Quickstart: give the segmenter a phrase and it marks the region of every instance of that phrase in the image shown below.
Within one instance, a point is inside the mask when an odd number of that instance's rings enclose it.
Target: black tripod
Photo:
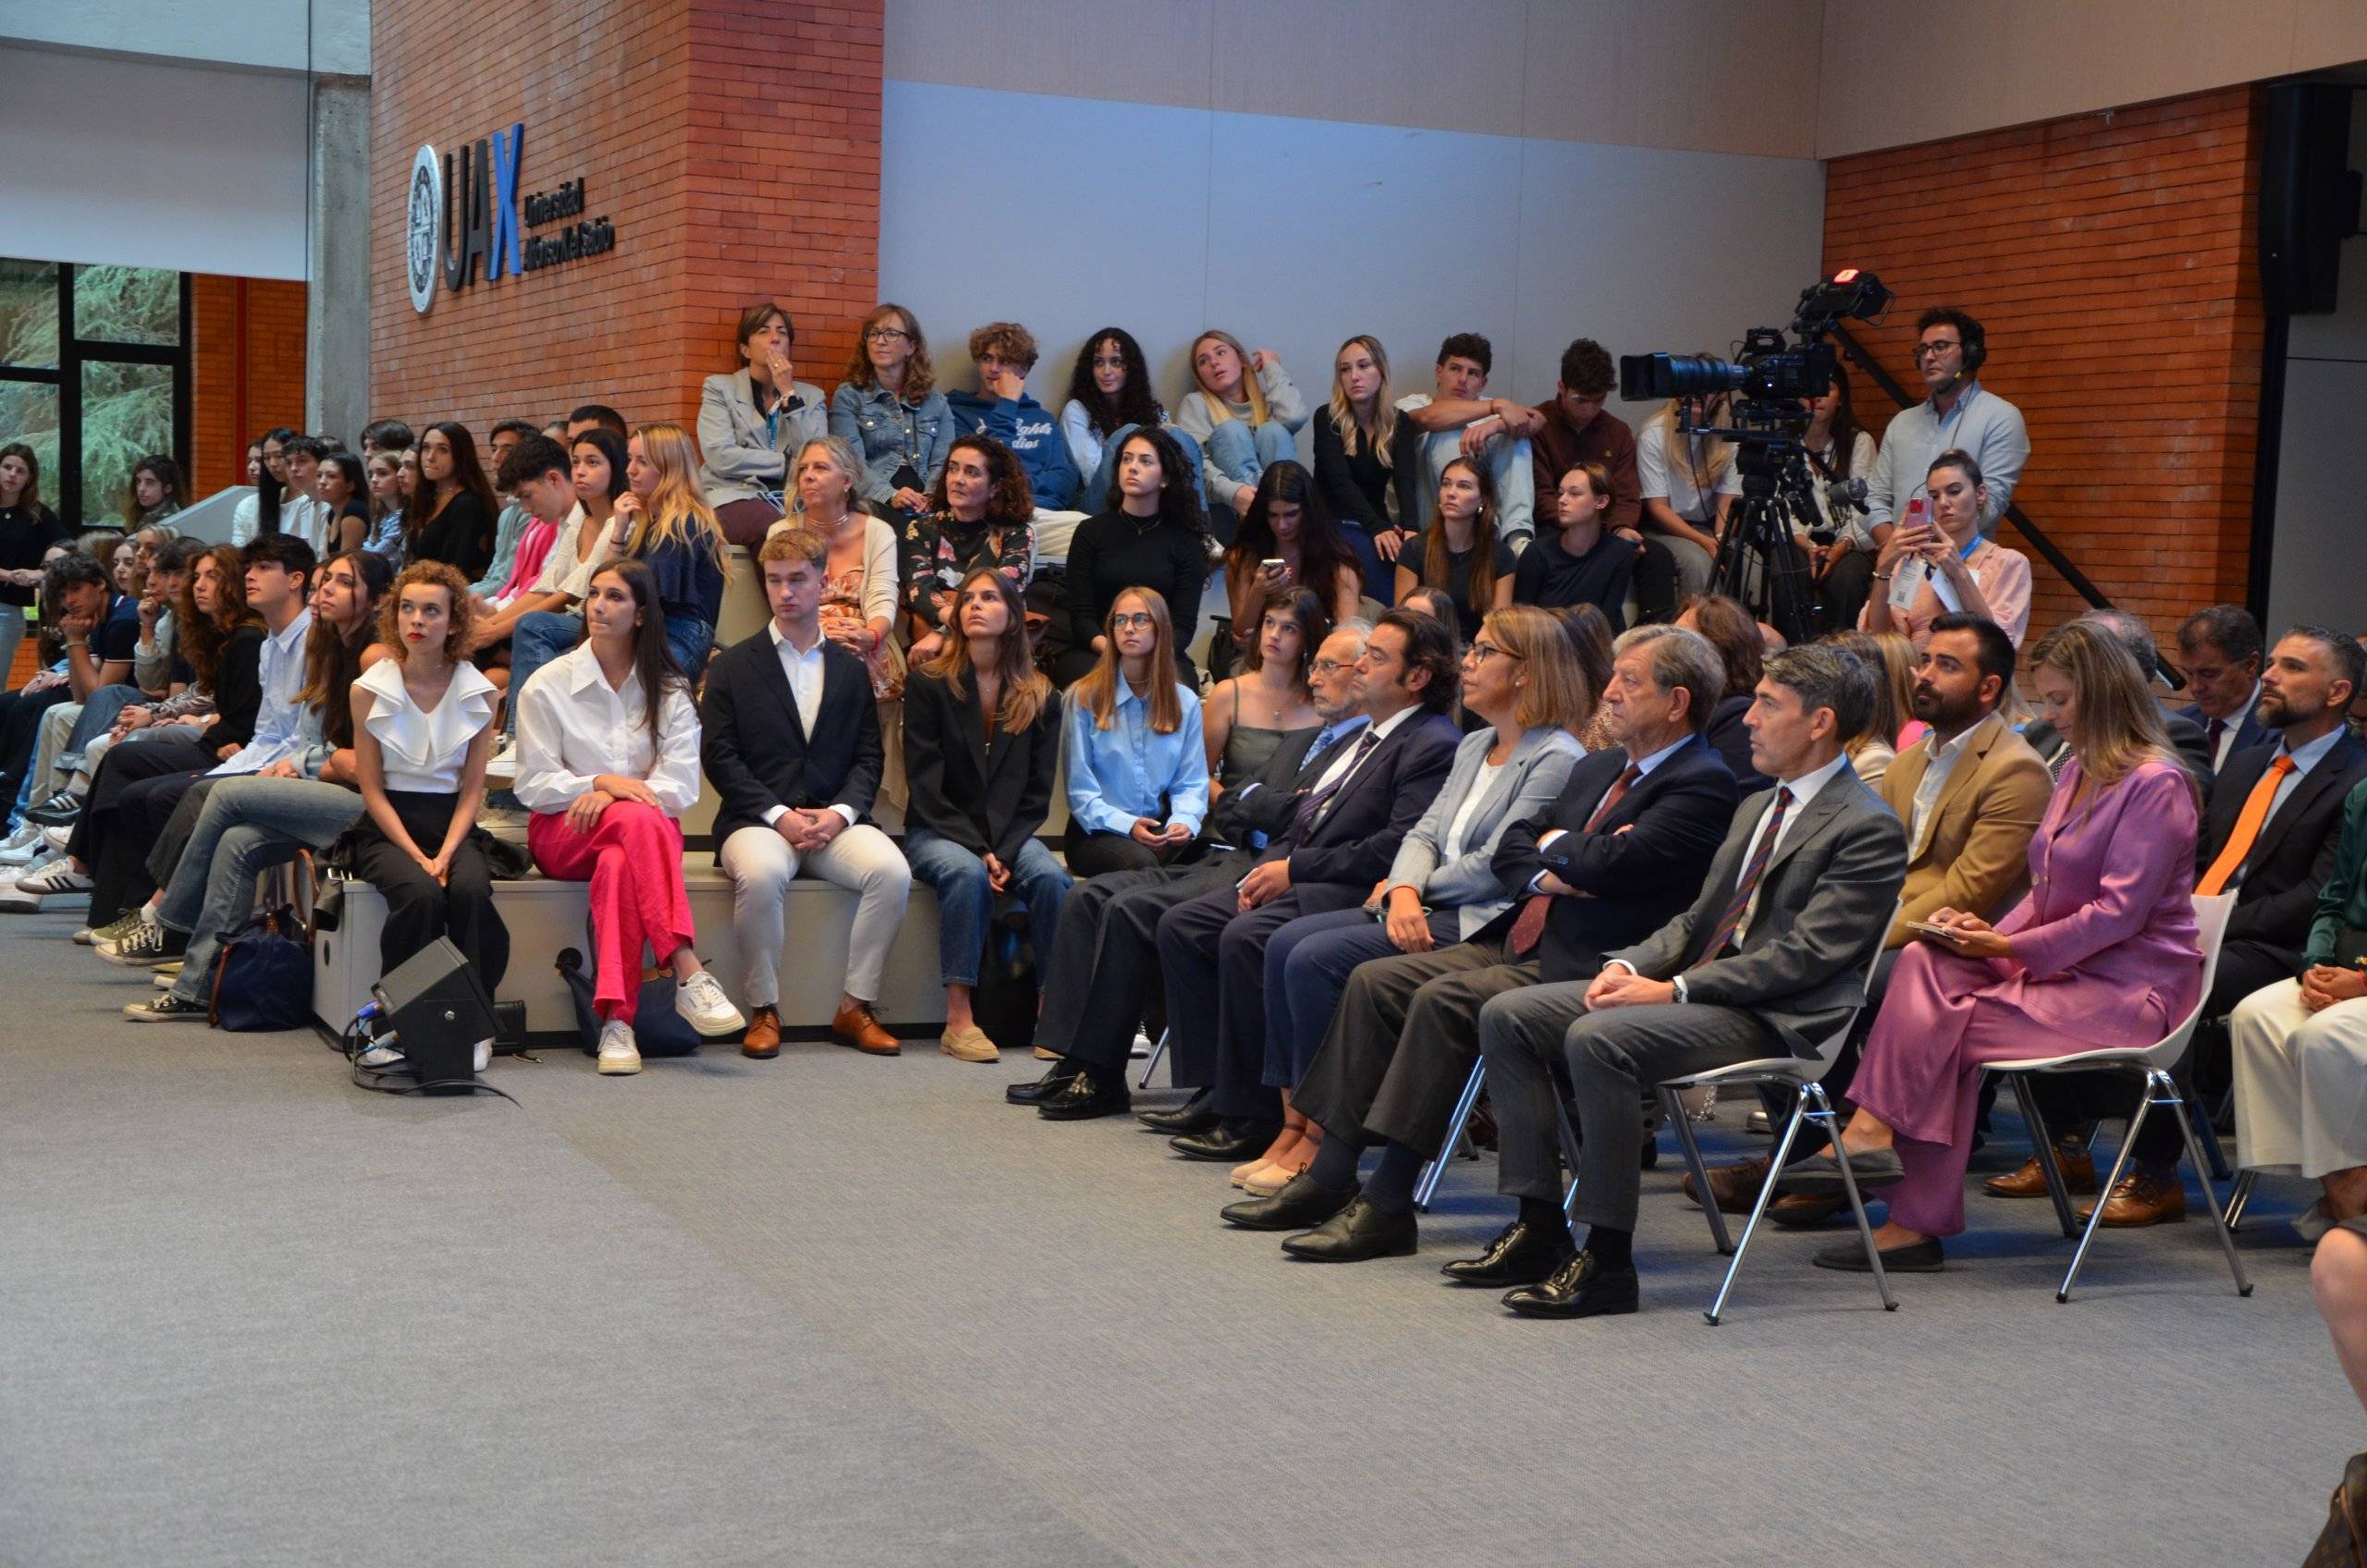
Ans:
[[[1743,496],[1733,511],[1711,575],[1711,590],[1738,600],[1793,646],[1813,639],[1813,588],[1808,566],[1794,536],[1821,523],[1806,474],[1805,451],[1795,438],[1750,433],[1740,441],[1735,457]]]

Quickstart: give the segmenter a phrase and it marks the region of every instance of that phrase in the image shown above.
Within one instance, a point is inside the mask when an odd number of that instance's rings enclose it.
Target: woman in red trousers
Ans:
[[[537,866],[554,879],[587,881],[596,945],[595,1006],[603,1022],[596,1063],[602,1074],[631,1074],[642,1064],[633,1031],[644,947],[677,976],[677,1011],[704,1036],[742,1030],[746,1023],[693,951],[694,929],[682,878],[680,817],[698,798],[700,727],[684,676],[669,650],[655,582],[643,562],[624,558],[595,572],[583,599],[584,632],[576,648],[536,671],[518,696],[516,794],[531,812],[528,842]]]

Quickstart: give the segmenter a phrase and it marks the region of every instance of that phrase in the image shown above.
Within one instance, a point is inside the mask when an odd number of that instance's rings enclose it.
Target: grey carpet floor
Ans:
[[[574,1052],[498,1062],[488,1076],[520,1100],[399,1100],[358,1092],[316,1039],[130,1025],[112,1013],[145,982],[64,945],[62,919],[10,917],[0,941],[0,1564],[129,1563],[1745,1563],[1826,1550],[1875,1563],[2298,1562],[2362,1425],[2310,1305],[2303,1253],[2273,1221],[2238,1238],[2258,1290],[2239,1301],[2202,1221],[2103,1238],[2070,1305],[2051,1295],[2067,1253],[2043,1206],[1970,1199],[1974,1226],[1943,1275],[1900,1278],[1901,1310],[1883,1314],[1869,1280],[1808,1268],[1818,1239],[1774,1231],[1756,1244],[1725,1324],[1700,1318],[1722,1268],[1669,1160],[1646,1183],[1643,1315],[1576,1326],[1519,1321],[1436,1277],[1437,1262],[1478,1248],[1504,1218],[1486,1163],[1453,1167],[1416,1257],[1341,1268],[1288,1263],[1269,1239],[1221,1228],[1223,1169],[1177,1160],[1129,1120],[1050,1127],[1000,1099],[1035,1064],[963,1065],[918,1044],[892,1062],[794,1043],[769,1064],[721,1051],[606,1081]],[[1757,1152],[1730,1108],[1711,1133],[1724,1153]],[[2012,1130],[1975,1175],[2019,1158]]]

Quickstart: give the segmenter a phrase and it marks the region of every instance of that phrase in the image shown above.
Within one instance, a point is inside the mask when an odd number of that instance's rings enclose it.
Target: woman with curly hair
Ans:
[[[1118,505],[1076,527],[1064,570],[1069,644],[1052,672],[1062,688],[1085,676],[1097,664],[1107,638],[1100,628],[1121,591],[1137,587],[1154,590],[1167,602],[1178,631],[1174,655],[1180,678],[1196,686],[1196,673],[1188,652],[1212,563],[1206,521],[1191,484],[1188,461],[1179,446],[1163,430],[1135,429],[1118,445],[1117,459]]]
[[[492,899],[492,874],[475,827],[494,740],[496,687],[466,659],[474,611],[466,579],[447,563],[422,560],[403,570],[381,613],[379,638],[394,655],[363,672],[351,686],[354,752],[364,815],[349,839],[352,870],[381,891],[387,907],[381,942],[382,970],[391,971],[439,937],[448,937],[467,960],[488,996],[499,986],[509,961],[509,935]],[[478,1042],[476,1065],[481,1071],[491,1052],[489,1040]],[[387,1053],[367,1066],[393,1065],[394,1047],[380,1047]]]
[[[1010,449],[990,436],[974,434],[954,438],[933,490],[927,514],[909,521],[903,533],[900,579],[910,626],[909,661],[915,666],[934,656],[944,644],[943,625],[960,581],[975,566],[987,565],[1003,573],[1023,594],[1033,575],[1035,501],[1024,466]]]
[[[956,432],[950,411],[937,386],[926,337],[912,312],[895,303],[881,303],[862,319],[853,352],[829,401],[828,432],[855,448],[865,465],[860,491],[865,500],[890,507],[909,519],[925,513]]]
[[[1059,422],[1085,488],[1078,505],[1090,514],[1102,511],[1116,476],[1117,446],[1135,429],[1161,429],[1184,450],[1196,495],[1204,493],[1199,444],[1172,423],[1154,392],[1145,355],[1136,340],[1121,327],[1110,326],[1092,334],[1078,353]]]

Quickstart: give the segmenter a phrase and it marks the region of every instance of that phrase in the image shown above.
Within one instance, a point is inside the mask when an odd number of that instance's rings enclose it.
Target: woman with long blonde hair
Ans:
[[[943,645],[931,660],[913,671],[906,685],[905,741],[909,789],[904,851],[915,877],[938,892],[941,977],[948,1003],[941,1049],[962,1060],[996,1060],[997,1046],[977,1025],[971,1003],[998,896],[1014,891],[1024,905],[1039,963],[1048,963],[1070,877],[1037,837],[1047,816],[1059,761],[1061,706],[1049,680],[1033,667],[1021,594],[1003,573],[984,565],[968,570],[957,588]]]
[[[1196,837],[1208,807],[1208,773],[1198,693],[1176,680],[1172,625],[1165,601],[1154,589],[1136,586],[1120,593],[1104,621],[1104,646],[1097,667],[1069,689],[1066,699],[1067,787],[1071,815],[1066,840],[1067,864],[1079,876],[1159,867],[1183,851]]]
[[[1846,631],[1829,633],[1821,640],[1855,655],[1873,678],[1875,698],[1871,721],[1862,734],[1844,745],[1856,773],[1870,788],[1877,785],[1902,745],[1901,735],[1907,726],[1915,723],[1912,708],[1914,680],[1919,656],[1911,643],[1902,634]]]
[[[641,426],[628,442],[627,490],[616,497],[612,555],[643,559],[657,585],[670,646],[684,671],[695,682],[712,650],[724,589],[730,577],[730,545],[716,514],[700,494],[698,452],[687,432],[677,423],[658,423]]]
[[[1194,387],[1179,403],[1174,423],[1198,441],[1202,451],[1207,502],[1212,511],[1223,507],[1235,514],[1245,511],[1254,498],[1258,481],[1268,465],[1295,456],[1294,434],[1309,418],[1305,400],[1271,349],[1248,350],[1231,334],[1211,328],[1195,338],[1190,352]]]
[[[1316,412],[1313,428],[1314,472],[1318,484],[1364,567],[1367,593],[1378,601],[1389,601],[1393,580],[1390,566],[1418,531],[1420,506],[1407,499],[1407,487],[1417,481],[1417,465],[1399,459],[1419,433],[1399,418],[1386,349],[1376,337],[1363,333],[1346,339],[1336,354],[1329,405]]]
[[[1963,1231],[1964,1176],[1985,1062],[2152,1045],[2200,998],[2202,965],[2194,905],[2199,801],[2195,784],[2169,746],[2159,709],[2133,655],[2103,626],[2077,620],[2046,638],[2030,659],[2038,698],[2073,752],[2029,850],[2030,893],[1993,927],[1974,912],[1940,908],[1898,958],[1849,1093],[1859,1106],[1841,1142],[1859,1182],[1891,1181],[1889,1219],[1874,1235],[1886,1268],[1930,1270],[1943,1267],[1942,1238]],[[1778,1190],[1837,1194],[1841,1176],[1829,1149],[1789,1167]],[[1857,1243],[1818,1255],[1819,1265],[1862,1269],[1868,1266]]]

